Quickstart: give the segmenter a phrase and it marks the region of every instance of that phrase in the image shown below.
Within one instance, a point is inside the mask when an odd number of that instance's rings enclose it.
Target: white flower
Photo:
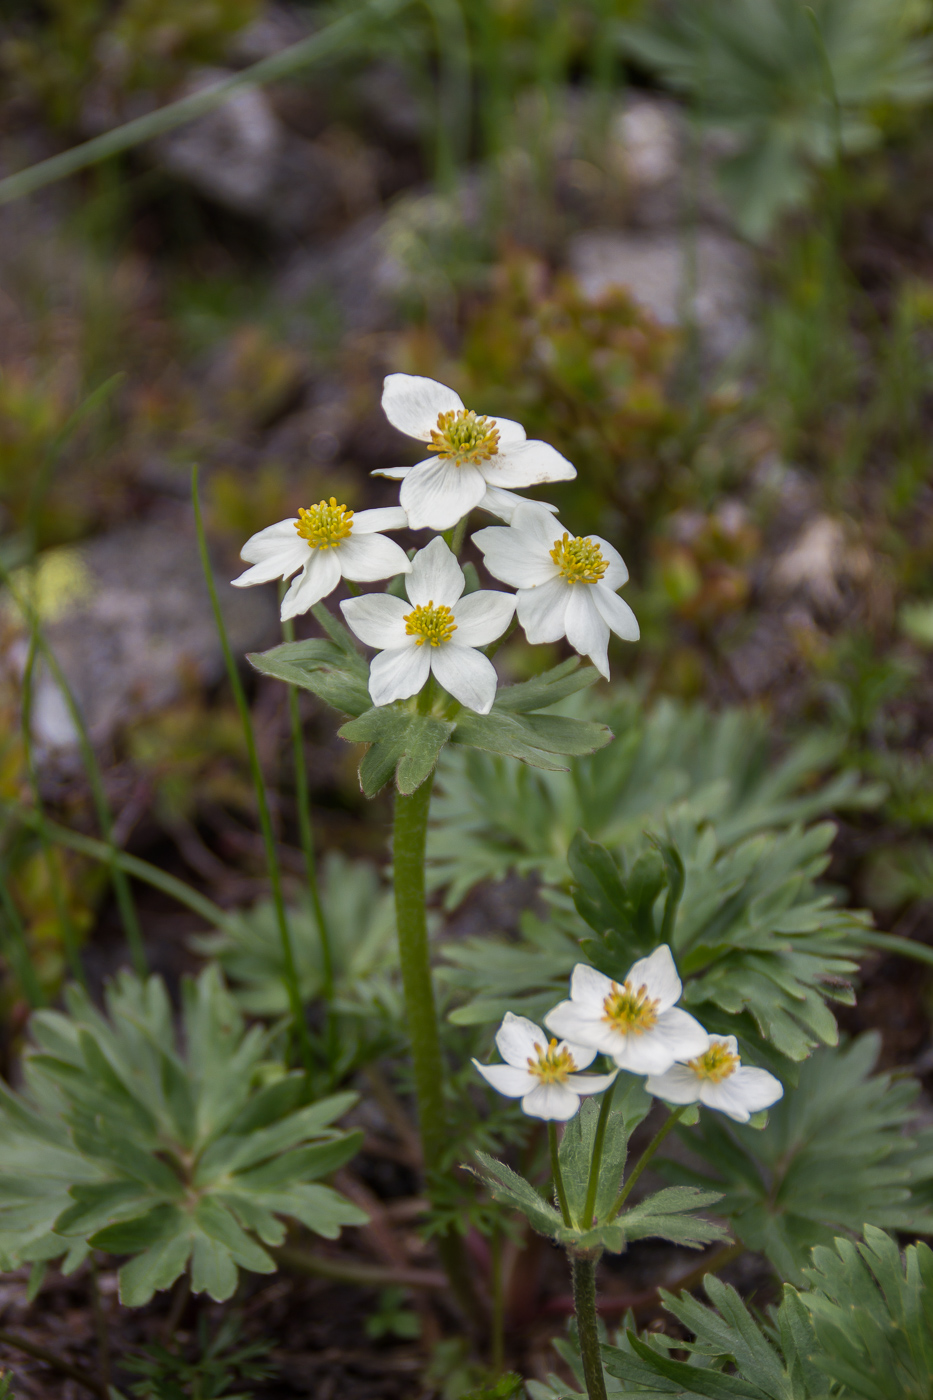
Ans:
[[[340,603],[348,625],[365,644],[380,649],[370,666],[369,691],[376,707],[419,693],[432,670],[441,686],[464,705],[480,713],[488,713],[495,697],[498,679],[492,662],[477,649],[500,637],[514,613],[514,596],[496,591],[478,591],[462,598],[465,581],[461,568],[442,538],[436,537],[414,556],[406,582],[410,602],[385,594],[372,594]]]
[[[334,590],[342,576],[355,581],[370,582],[409,572],[411,566],[402,547],[378,531],[405,528],[409,522],[401,507],[365,510],[355,513],[332,497],[299,512],[299,517],[281,521],[253,535],[243,547],[240,558],[253,566],[233,581],[234,586],[245,587],[287,577],[301,570],[282,600],[281,617],[283,621],[305,612]]]
[[[517,615],[530,643],[555,642],[564,635],[578,653],[588,656],[603,676],[609,677],[607,652],[610,630],[629,642],[639,640],[639,627],[631,608],[615,593],[626,581],[629,573],[619,553],[605,540],[595,536],[572,538],[560,525],[539,509],[530,509],[525,505],[515,509],[509,527],[493,526],[479,531],[471,537],[481,551],[490,574],[517,589]]]
[[[709,1048],[706,1052],[684,1063],[678,1063],[663,1074],[654,1074],[647,1078],[646,1087],[649,1093],[670,1103],[684,1105],[698,1101],[705,1106],[722,1112],[737,1122],[746,1123],[752,1114],[769,1107],[783,1097],[783,1086],[777,1078],[761,1068],[742,1067],[735,1037],[710,1037]]]
[[[474,1059],[473,1065],[497,1091],[508,1097],[522,1098],[522,1109],[528,1115],[539,1119],[565,1121],[579,1110],[581,1095],[600,1093],[612,1083],[617,1075],[580,1075],[576,1071],[590,1065],[597,1051],[563,1041],[550,1040],[540,1028],[529,1020],[507,1012],[496,1037],[496,1044],[505,1063],[501,1065],[483,1065]]]
[[[405,471],[399,498],[412,528],[448,529],[482,502],[488,488],[514,488],[575,478],[575,468],[551,446],[541,441],[528,441],[521,425],[508,419],[480,416],[465,407],[456,392],[432,379],[397,373],[386,376],[381,404],[390,422],[403,433],[429,444],[433,456]]]
[[[578,963],[571,976],[571,998],[561,1003],[545,1017],[545,1024],[557,1034],[612,1056],[619,1067],[637,1075],[663,1075],[675,1062],[703,1054],[709,1047],[709,1035],[687,1011],[674,1007],[683,990],[669,946],[663,945],[633,965],[621,986],[590,966]]]
[[[557,515],[558,507],[550,503],[526,498],[513,491],[491,485],[487,482],[485,494],[476,507],[510,523],[517,508],[525,507],[542,511],[549,515]],[[371,475],[402,482],[416,468],[404,466],[374,470]]]

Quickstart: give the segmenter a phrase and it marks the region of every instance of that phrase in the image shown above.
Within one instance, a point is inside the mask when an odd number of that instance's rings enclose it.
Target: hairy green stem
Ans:
[[[444,1167],[449,1135],[444,1094],[445,1077],[430,961],[425,898],[425,859],[428,818],[434,774],[411,794],[396,793],[393,840],[394,888],[399,952],[424,1166],[430,1196]],[[467,1314],[476,1320],[480,1312],[460,1236],[451,1230],[437,1238],[438,1252],[454,1292]]]
[[[288,1000],[293,1028],[305,1070],[310,1074],[314,1065],[313,1053],[302,1001],[292,941],[285,909],[277,850],[249,707],[230,644],[219,600],[208,550],[198,491],[198,469],[196,464],[192,470],[192,497],[200,557],[227,671],[243,730],[256,797],[260,825],[265,851],[283,963],[283,982]]]
[[[583,1218],[580,1224],[583,1229],[589,1229],[593,1225],[596,1201],[598,1191],[601,1161],[614,1091],[617,1080],[613,1080],[603,1096],[595,1134]]]
[[[335,986],[332,942],[319,891],[308,779],[305,765],[299,691],[290,684],[287,688],[296,788],[296,800],[301,843],[304,856],[306,881],[320,940],[322,967],[322,989],[325,1000],[330,1004],[334,999]],[[286,642],[294,642],[294,625],[290,619],[283,623],[283,636]]]
[[[630,1175],[624,1184],[611,1209],[608,1218],[613,1219],[621,1209],[632,1189],[666,1137],[682,1116],[688,1105],[681,1105],[672,1110],[647,1147]]]
[[[579,1341],[585,1380],[589,1400],[608,1400],[600,1348],[596,1304],[595,1268],[597,1260],[591,1255],[571,1255],[571,1261],[573,1294]]]
[[[557,1196],[564,1224],[569,1227],[573,1224],[570,1212],[560,1165],[556,1124],[552,1121],[547,1122],[550,1163],[553,1182]]]
[[[362,36],[369,22],[389,20],[410,0],[371,0],[351,13],[304,39],[222,81],[8,177],[0,182],[0,205],[5,204],[191,121],[221,106],[240,93],[257,86],[277,80],[339,54]]]
[[[449,1136],[444,1099],[444,1072],[430,962],[425,901],[425,856],[428,816],[433,780],[433,775],[411,794],[396,793],[393,848],[395,898],[400,959],[424,1163],[428,1175],[440,1169]]]

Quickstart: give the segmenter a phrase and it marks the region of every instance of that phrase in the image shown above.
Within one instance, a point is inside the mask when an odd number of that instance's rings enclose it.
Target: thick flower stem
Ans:
[[[628,1178],[610,1210],[608,1218],[613,1219],[621,1209],[632,1189],[666,1137],[682,1116],[688,1105],[681,1105],[672,1111],[645,1150]]]
[[[399,951],[423,1157],[429,1196],[442,1170],[450,1139],[444,1100],[444,1071],[430,962],[425,901],[425,858],[428,817],[433,780],[433,775],[411,794],[396,793],[393,845],[395,900]],[[479,1309],[470,1278],[462,1238],[450,1230],[438,1238],[438,1252],[457,1299],[472,1318],[477,1318]]]
[[[597,1321],[595,1268],[598,1256],[581,1254],[571,1256],[573,1297],[585,1380],[589,1400],[607,1400],[607,1394],[601,1356]]]

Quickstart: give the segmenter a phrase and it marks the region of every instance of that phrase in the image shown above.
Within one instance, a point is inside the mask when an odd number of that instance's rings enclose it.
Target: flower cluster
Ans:
[[[629,575],[619,552],[599,536],[572,536],[556,518],[556,506],[523,498],[514,489],[573,479],[576,469],[548,443],[527,440],[523,427],[511,420],[481,415],[464,406],[457,393],[432,379],[395,373],[385,379],[382,405],[391,425],[425,444],[430,456],[412,467],[391,468],[375,474],[401,481],[399,507],[356,512],[333,496],[251,536],[240,556],[251,566],[233,582],[237,587],[293,578],[280,606],[283,621],[305,612],[335,590],[342,577],[354,584],[404,576],[408,602],[391,592],[355,597],[340,604],[348,625],[359,639],[379,652],[371,664],[369,687],[374,706],[384,706],[419,694],[431,676],[454,700],[483,715],[490,711],[498,682],[490,658],[480,650],[500,637],[515,615],[531,643],[554,642],[564,637],[607,678],[609,632],[631,642],[639,637],[638,621],[617,593]],[[507,523],[478,531],[472,537],[491,576],[517,590],[514,595],[486,589],[464,595],[466,581],[450,544],[438,535],[412,557],[382,532],[400,529],[453,531],[458,541],[472,509],[481,508]]]
[[[502,1095],[521,1098],[524,1112],[533,1117],[564,1122],[578,1111],[581,1095],[598,1093],[608,1087],[619,1070],[646,1076],[647,1092],[678,1107],[696,1102],[722,1112],[737,1122],[747,1122],[752,1115],[782,1098],[783,1085],[766,1070],[741,1066],[735,1037],[711,1037],[695,1018],[676,1005],[683,989],[670,948],[663,944],[648,957],[635,962],[621,985],[586,964],[578,964],[571,975],[570,996],[544,1018],[548,1029],[564,1039],[550,1039],[532,1022],[508,1012],[495,1039],[504,1065],[473,1065]],[[580,1075],[599,1052],[613,1060],[616,1069],[608,1075]]]

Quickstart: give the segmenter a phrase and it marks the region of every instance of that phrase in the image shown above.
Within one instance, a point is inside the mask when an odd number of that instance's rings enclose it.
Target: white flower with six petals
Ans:
[[[572,538],[562,527],[539,508],[525,505],[514,510],[510,526],[490,526],[475,533],[471,539],[483,553],[487,569],[496,578],[518,589],[516,603],[518,618],[531,644],[554,642],[565,636],[578,653],[588,656],[603,676],[609,678],[608,645],[610,630],[628,642],[639,639],[639,625],[630,607],[615,593],[628,579],[628,571],[619,553],[604,539],[594,536]]]
[[[634,964],[621,985],[585,963],[576,965],[571,976],[570,997],[546,1015],[545,1024],[558,1035],[611,1056],[620,1068],[639,1075],[664,1075],[674,1064],[705,1053],[709,1046],[709,1035],[695,1018],[675,1005],[683,991],[670,948],[664,944]]]
[[[484,589],[462,597],[466,579],[456,559],[441,537],[436,537],[414,556],[406,582],[409,602],[387,594],[372,594],[343,601],[340,605],[349,626],[364,644],[380,649],[370,666],[369,691],[375,706],[383,706],[420,692],[432,672],[451,696],[482,715],[490,712],[499,680],[491,660],[476,649],[500,637],[514,613],[514,596]]]
[[[410,572],[408,557],[402,547],[379,532],[385,530],[405,528],[409,521],[400,506],[354,512],[332,497],[298,513],[299,517],[278,522],[253,535],[244,545],[240,557],[252,566],[233,581],[234,586],[244,587],[289,577],[301,570],[282,600],[281,617],[283,621],[305,612],[334,590],[342,576],[355,581],[370,582]]]
[[[735,1036],[718,1037],[712,1036],[706,1052],[683,1063],[677,1063],[664,1073],[648,1076],[645,1086],[649,1093],[672,1104],[684,1105],[696,1102],[721,1112],[739,1123],[747,1123],[752,1114],[769,1107],[783,1097],[783,1087],[778,1079],[767,1071],[759,1068],[741,1066]]]
[[[501,1065],[484,1065],[473,1059],[474,1066],[495,1089],[506,1097],[521,1098],[523,1111],[530,1116],[544,1120],[567,1121],[579,1110],[581,1096],[599,1093],[608,1088],[616,1078],[616,1072],[605,1075],[587,1075],[576,1072],[590,1064],[597,1052],[579,1045],[548,1038],[540,1028],[528,1019],[507,1012],[496,1036],[496,1044],[505,1063]]]
[[[575,478],[576,468],[550,445],[540,441],[528,441],[521,425],[509,419],[481,416],[466,408],[455,391],[429,378],[396,373],[385,378],[382,405],[388,419],[400,431],[430,445],[433,456],[409,468],[400,468],[380,473],[402,480],[400,500],[412,528],[450,529],[473,508],[482,504],[490,488],[516,488]]]

